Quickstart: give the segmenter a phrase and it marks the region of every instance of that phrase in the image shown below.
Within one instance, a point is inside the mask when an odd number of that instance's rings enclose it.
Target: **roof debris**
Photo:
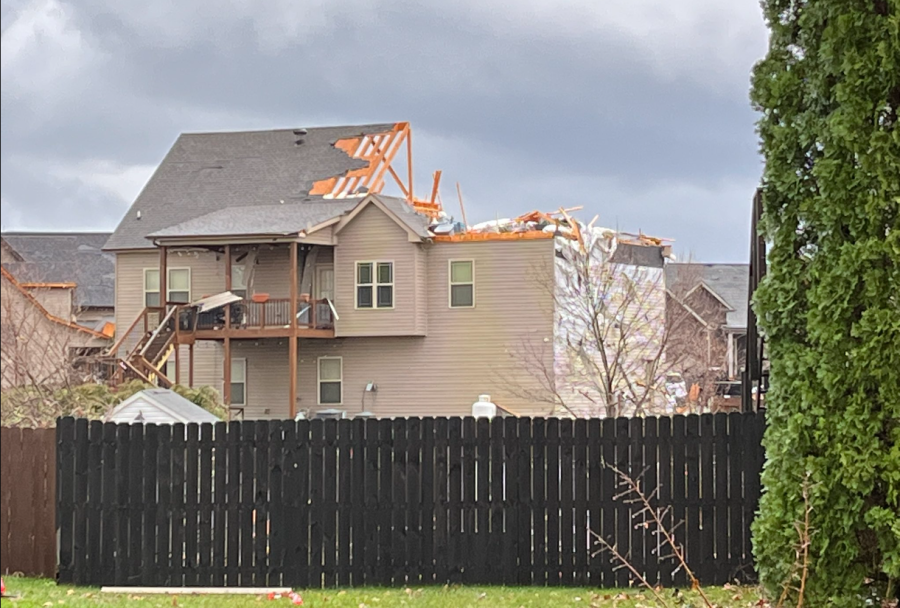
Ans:
[[[586,232],[609,239],[615,238],[617,243],[630,245],[662,248],[663,257],[671,257],[671,239],[647,236],[642,233],[634,234],[593,226],[599,217],[595,216],[588,225],[572,217],[571,212],[583,210],[582,205],[551,212],[544,212],[536,210],[523,214],[515,218],[504,218],[482,222],[467,228],[463,223],[456,222],[442,211],[429,228],[434,242],[463,242],[544,239],[559,237],[579,243],[584,243],[583,234]]]

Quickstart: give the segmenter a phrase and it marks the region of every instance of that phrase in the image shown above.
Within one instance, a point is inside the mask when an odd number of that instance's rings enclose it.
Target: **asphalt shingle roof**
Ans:
[[[275,205],[299,203],[306,199],[314,182],[343,174],[350,170],[365,166],[365,162],[352,158],[333,145],[337,140],[390,131],[394,125],[388,123],[371,125],[312,128],[303,136],[295,135],[291,129],[245,132],[181,134],[105,245],[108,250],[143,249],[153,247],[146,235],[225,209],[240,207],[271,207]],[[299,138],[304,143],[295,145]]]
[[[152,233],[147,236],[151,238],[241,236],[258,235],[284,235],[293,234],[347,213],[363,201],[366,197],[358,197],[339,199],[326,199],[316,197],[307,200],[274,205],[245,206],[222,209]],[[430,219],[418,213],[403,199],[378,194],[372,196],[376,198],[417,235],[423,238],[429,237],[428,227]]]
[[[748,311],[749,269],[749,264],[710,264],[688,263],[670,263],[665,266],[665,275],[666,285],[670,290],[678,286],[679,281],[690,281],[694,283],[701,281],[727,303],[733,309],[726,314],[726,323],[728,327],[737,328],[746,328]],[[688,290],[696,285],[688,285]]]
[[[76,306],[113,307],[115,302],[115,258],[101,249],[111,235],[107,232],[80,233],[76,232],[3,232],[2,238],[24,261],[4,263],[4,267],[20,282],[76,283],[75,302]]]
[[[204,237],[250,235],[282,235],[293,234],[337,216],[353,208],[361,199],[354,198],[316,202],[297,202],[273,205],[245,206],[222,209],[152,233],[150,237]]]

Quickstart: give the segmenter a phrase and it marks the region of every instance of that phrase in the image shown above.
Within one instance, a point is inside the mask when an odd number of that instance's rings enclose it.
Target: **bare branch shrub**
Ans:
[[[621,235],[609,229],[584,227],[573,232],[574,239],[557,238],[553,268],[537,268],[530,274],[538,289],[544,289],[553,307],[554,337],[551,344],[535,344],[534,338],[524,337],[513,354],[520,368],[528,372],[530,382],[507,382],[507,389],[521,398],[548,403],[553,413],[578,417],[659,415],[674,413],[687,395],[676,395],[667,381],[674,372],[680,372],[691,353],[707,350],[705,339],[699,348],[692,343],[699,341],[689,324],[697,322],[691,309],[670,306],[666,290],[664,270],[661,264],[633,262],[625,256],[616,257]],[[633,247],[655,251],[662,262],[661,248],[649,244]],[[674,340],[686,341],[681,348],[673,348]]]

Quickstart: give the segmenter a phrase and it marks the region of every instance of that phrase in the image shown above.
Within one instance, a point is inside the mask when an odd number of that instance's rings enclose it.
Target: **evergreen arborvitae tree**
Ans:
[[[754,68],[752,102],[761,115],[758,126],[765,161],[763,231],[769,243],[769,272],[754,301],[767,342],[771,369],[771,389],[767,396],[768,425],[765,441],[768,460],[763,474],[764,492],[754,530],[754,550],[762,582],[770,592],[780,594],[785,585],[798,586],[803,558],[796,523],[804,520],[803,479],[809,474],[811,528],[804,605],[860,608],[872,594],[896,594],[900,568],[900,238],[900,0],[764,0],[763,9],[771,31],[769,54]]]

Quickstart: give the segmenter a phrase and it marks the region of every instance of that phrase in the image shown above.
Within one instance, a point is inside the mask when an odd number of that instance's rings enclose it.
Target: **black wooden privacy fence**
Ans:
[[[653,504],[671,505],[688,562],[704,584],[753,579],[749,526],[759,499],[764,417],[753,413],[637,419],[438,419],[266,421],[170,426],[107,424],[64,418],[58,422],[58,509],[60,582],[92,585],[239,586],[283,585],[300,587],[461,583],[479,584],[627,586],[630,573],[616,566],[589,538],[589,528],[615,544],[650,581],[668,586],[685,584],[684,572],[657,550],[658,539],[637,506],[615,498],[621,489],[609,464],[640,478],[647,489],[658,488]]]

